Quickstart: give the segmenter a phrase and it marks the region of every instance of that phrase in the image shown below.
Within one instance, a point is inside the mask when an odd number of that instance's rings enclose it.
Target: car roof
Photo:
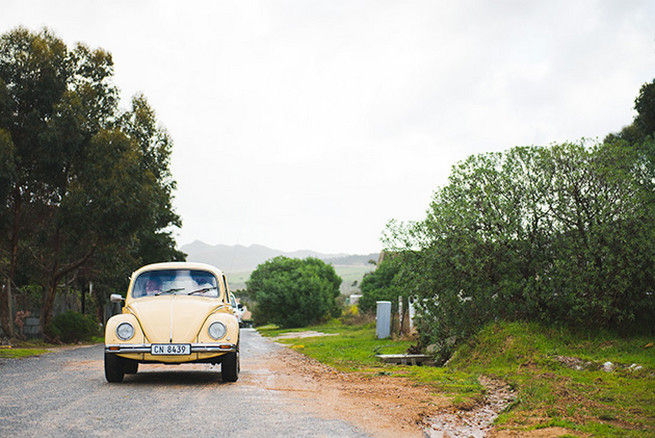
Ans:
[[[132,274],[132,278],[135,278],[135,276],[147,271],[170,269],[187,269],[191,270],[193,269],[210,271],[219,278],[223,275],[222,271],[214,266],[209,264],[194,262],[165,262],[161,263],[157,263],[146,265],[140,268]]]

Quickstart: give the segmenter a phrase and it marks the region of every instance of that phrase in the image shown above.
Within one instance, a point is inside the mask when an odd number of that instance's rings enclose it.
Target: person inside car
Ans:
[[[146,282],[146,295],[149,296],[153,296],[160,292],[161,290],[161,286],[160,282],[156,279],[152,278],[149,278]]]

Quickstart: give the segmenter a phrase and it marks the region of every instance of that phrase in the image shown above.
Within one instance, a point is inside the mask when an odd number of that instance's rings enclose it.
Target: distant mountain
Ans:
[[[252,245],[248,246],[238,245],[231,246],[227,245],[210,245],[200,241],[196,241],[179,248],[188,255],[186,260],[211,264],[226,272],[239,272],[252,271],[260,264],[277,256],[284,256],[292,258],[301,258],[314,257],[336,265],[360,265],[367,264],[370,259],[377,260],[378,253],[363,255],[351,255],[343,253],[331,254],[325,254],[309,250],[302,250],[291,252],[286,252],[269,248],[261,245]]]

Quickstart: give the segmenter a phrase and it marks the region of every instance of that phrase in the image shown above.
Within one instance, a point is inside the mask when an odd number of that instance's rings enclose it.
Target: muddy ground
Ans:
[[[360,373],[343,373],[288,348],[277,351],[271,356],[249,366],[264,367],[272,371],[272,377],[263,382],[268,389],[286,392],[298,402],[298,406],[326,418],[341,419],[354,424],[374,436],[385,437],[426,437],[436,438],[483,437],[504,438],[525,436],[534,438],[557,437],[571,432],[561,428],[550,428],[531,431],[495,430],[492,426],[494,419],[514,398],[514,394],[504,382],[483,377],[480,381],[487,389],[485,400],[465,411],[454,409],[448,397],[434,392],[430,386],[417,384],[405,378],[380,375],[367,375]]]

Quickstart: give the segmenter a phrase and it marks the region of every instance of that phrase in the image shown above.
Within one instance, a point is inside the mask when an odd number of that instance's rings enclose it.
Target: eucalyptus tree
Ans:
[[[18,249],[26,230],[34,229],[33,216],[28,214],[26,205],[37,202],[47,207],[49,200],[48,182],[54,178],[52,166],[48,162],[46,130],[48,122],[55,113],[55,107],[62,98],[72,69],[65,43],[45,31],[35,36],[25,29],[20,28],[1,37],[0,43],[0,137],[3,143],[3,170],[8,171],[3,177],[5,189],[3,203],[3,246],[6,262],[3,274],[6,280],[2,292],[1,308],[2,324],[5,332],[13,333],[9,311],[11,287],[15,279],[19,256]]]
[[[169,171],[171,142],[164,130],[157,127],[154,113],[143,96],[134,97],[130,110],[122,111],[118,109],[119,93],[112,83],[113,65],[111,54],[101,49],[92,50],[80,43],[71,49],[47,30],[35,33],[19,28],[0,37],[0,166],[9,170],[0,180],[0,194],[4,194],[2,209],[2,247],[7,263],[3,273],[6,280],[2,302],[3,329],[8,324],[6,320],[9,298],[6,293],[14,282],[19,268],[29,274],[31,280],[42,285],[41,325],[44,329],[51,319],[54,300],[60,283],[84,266],[93,266],[94,256],[105,260],[125,257],[131,249],[135,254],[145,251],[136,238],[158,240],[167,256],[175,253],[169,227],[180,225],[179,217],[173,212],[171,199],[175,184]],[[27,261],[30,266],[18,265],[18,259]]]

